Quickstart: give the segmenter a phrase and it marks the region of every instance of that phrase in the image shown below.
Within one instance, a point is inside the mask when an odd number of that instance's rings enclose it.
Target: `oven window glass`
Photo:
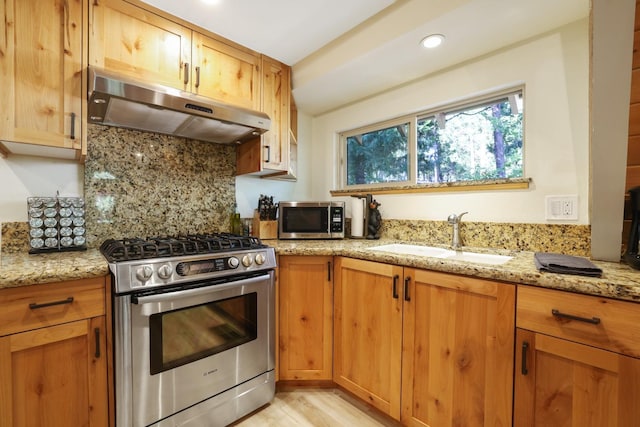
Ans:
[[[195,306],[156,314],[150,316],[150,367],[152,375],[216,354],[256,339],[257,335],[257,292],[239,296]]]
[[[284,219],[284,226],[285,232],[296,233],[304,232],[317,233],[326,232],[328,229],[328,211],[326,207],[322,208],[316,207],[296,207],[294,208],[285,208],[283,211]]]

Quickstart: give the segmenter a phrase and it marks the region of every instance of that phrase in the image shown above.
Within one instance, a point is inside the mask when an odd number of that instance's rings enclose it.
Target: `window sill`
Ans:
[[[362,195],[366,193],[375,195],[384,194],[399,194],[422,193],[445,192],[487,191],[511,190],[528,189],[532,180],[531,178],[518,178],[516,179],[498,179],[492,180],[456,182],[450,183],[392,186],[378,186],[362,187],[330,191],[331,196],[349,196]]]

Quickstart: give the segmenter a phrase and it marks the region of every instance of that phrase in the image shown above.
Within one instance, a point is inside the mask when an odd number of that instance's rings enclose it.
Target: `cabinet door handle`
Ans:
[[[397,283],[399,279],[399,275],[394,275],[393,278],[393,280],[392,295],[394,299],[398,299],[399,297],[397,287]]]
[[[33,310],[57,305],[71,304],[74,300],[73,296],[68,298],[61,300],[38,304],[39,303],[31,303],[29,304],[29,308]]]
[[[70,115],[71,119],[71,124],[70,139],[75,140],[75,123],[76,115],[73,111]]]
[[[95,328],[94,330],[95,338],[95,358],[100,358],[101,354],[100,349],[100,330],[99,328]]]
[[[265,163],[269,163],[270,161],[270,147],[269,145],[265,145],[266,152]]]
[[[327,262],[327,280],[330,281],[331,281],[331,276],[332,264],[329,260],[329,262]]]
[[[184,68],[184,83],[185,85],[188,84],[189,80],[189,63],[184,63],[183,70]]]
[[[587,318],[573,315],[569,314],[563,313],[556,309],[552,309],[551,312],[554,317],[563,318],[567,319],[574,320],[591,324],[596,325],[600,324],[601,320],[597,317]]]
[[[196,75],[195,87],[198,88],[200,85],[200,66],[196,66],[198,67],[195,67]]]
[[[526,375],[528,374],[527,363],[527,356],[529,345],[528,341],[527,343],[525,340],[522,344],[521,366],[521,373],[522,375]]]
[[[408,302],[412,299],[410,299],[409,290],[409,284],[411,279],[410,277],[406,277],[404,280],[404,300]]]

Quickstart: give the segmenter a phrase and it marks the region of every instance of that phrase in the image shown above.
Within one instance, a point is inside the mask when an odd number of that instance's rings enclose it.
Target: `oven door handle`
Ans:
[[[149,295],[141,296],[132,295],[131,302],[135,304],[142,304],[159,302],[172,301],[179,299],[197,296],[207,294],[213,291],[220,291],[253,284],[270,278],[270,274],[266,274],[246,279],[236,280],[231,282],[209,286],[205,286],[193,289],[161,293]]]

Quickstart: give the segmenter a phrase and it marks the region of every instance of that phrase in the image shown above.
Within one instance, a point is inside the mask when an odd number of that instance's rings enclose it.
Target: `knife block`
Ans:
[[[278,235],[278,229],[277,220],[260,220],[258,210],[254,211],[253,224],[253,235],[261,239],[277,239]]]

